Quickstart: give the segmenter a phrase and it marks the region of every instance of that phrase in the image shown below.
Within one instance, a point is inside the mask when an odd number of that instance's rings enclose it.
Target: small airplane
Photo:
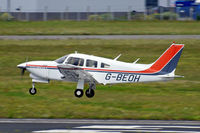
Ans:
[[[81,54],[76,52],[72,54],[66,55],[53,61],[33,61],[27,62],[17,65],[18,68],[22,69],[22,75],[24,74],[25,70],[29,71],[32,79],[32,86],[29,90],[29,93],[32,95],[36,94],[37,91],[35,87],[35,83],[48,83],[52,80],[56,80],[72,82],[77,82],[77,87],[75,91],[74,90],[74,95],[79,98],[83,96],[84,92],[84,84],[89,84],[89,88],[85,91],[85,95],[89,98],[93,97],[95,94],[94,90],[96,89],[96,83],[105,85],[107,84],[126,83],[147,82],[162,81],[166,81],[174,79],[176,77],[184,77],[175,75],[175,70],[185,44],[175,44],[173,43],[156,61],[150,64],[141,64],[137,63],[138,59],[132,63],[128,63],[117,60],[120,56],[120,55],[113,59],[104,58],[91,55]]]

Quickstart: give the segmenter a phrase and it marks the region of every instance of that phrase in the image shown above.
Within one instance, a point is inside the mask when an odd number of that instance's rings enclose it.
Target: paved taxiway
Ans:
[[[0,119],[0,133],[133,133],[137,132],[144,133],[159,133],[157,132],[164,133],[200,133],[200,121],[170,121],[148,120],[98,120],[76,119]]]
[[[69,39],[200,39],[200,35],[24,35],[26,36],[20,35],[10,35],[6,36],[0,36],[0,39],[13,39],[20,40],[37,39]]]

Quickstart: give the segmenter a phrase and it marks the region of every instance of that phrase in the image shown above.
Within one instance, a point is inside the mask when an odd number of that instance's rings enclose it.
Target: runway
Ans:
[[[53,40],[60,39],[200,39],[200,35],[6,35],[4,36],[0,36],[0,39],[4,39],[19,40],[25,40],[34,39],[38,40],[43,39],[55,39]]]
[[[200,121],[173,121],[151,120],[97,120],[91,119],[93,120],[85,119],[0,119],[0,133],[136,133],[140,132],[141,133],[200,133]]]

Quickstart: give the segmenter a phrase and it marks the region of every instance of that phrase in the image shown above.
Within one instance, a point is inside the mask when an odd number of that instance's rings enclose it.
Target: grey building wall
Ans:
[[[0,0],[0,11],[6,10],[7,8],[7,1],[5,0]]]
[[[150,14],[154,12],[153,9],[146,9],[146,1],[148,0],[0,0],[0,12],[7,12],[9,7],[9,10],[15,18],[15,19],[22,20],[64,20],[62,19],[71,20],[83,20],[88,19],[89,16],[95,14],[99,14],[99,15],[108,13],[108,12],[112,13],[112,14],[111,18],[117,20],[130,20],[131,18],[131,13],[129,13],[133,11],[140,12],[139,14],[146,12],[146,14]],[[158,0],[158,4],[159,6],[168,7],[170,2],[170,6],[173,6],[175,0]],[[8,7],[8,3],[10,3],[10,4]]]
[[[10,0],[11,2],[11,12],[17,12],[16,9],[18,8],[22,9],[19,11],[24,12],[43,12],[44,10],[48,10],[48,12],[65,12],[66,10],[70,12],[88,12],[86,11],[95,12],[107,12],[108,10],[112,12],[126,12],[130,10],[134,10],[140,12],[144,12],[145,8],[145,0]],[[0,9],[4,11],[8,10],[7,9],[7,1],[9,0],[0,0]]]
[[[109,11],[114,12],[126,12],[130,10],[130,9],[135,10],[139,12],[143,12],[145,9],[145,0],[38,0],[37,6],[39,11],[45,8],[45,6],[48,7],[48,11],[51,12],[61,12],[67,10],[70,12],[88,12],[86,11],[95,12],[105,12]]]
[[[10,11],[13,12],[19,12],[15,9],[19,8],[21,12],[44,12],[44,10],[48,10],[48,12],[63,12],[67,11],[72,12],[89,12],[87,11],[94,12],[107,12],[108,10],[112,12],[127,12],[130,10],[134,10],[138,12],[144,12],[145,10],[145,1],[147,0],[10,0]],[[170,6],[168,5],[173,6],[176,0],[159,0],[158,3],[159,6],[167,7]],[[7,11],[7,1],[9,0],[0,0],[0,11]]]
[[[37,0],[10,0],[10,12],[19,12],[16,10],[17,8],[20,9],[21,12],[35,12],[37,9]],[[8,0],[0,0],[0,10],[3,11],[7,11],[7,4]]]

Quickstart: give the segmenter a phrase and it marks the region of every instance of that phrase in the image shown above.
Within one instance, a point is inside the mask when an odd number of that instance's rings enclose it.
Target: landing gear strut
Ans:
[[[79,98],[83,96],[84,92],[83,93],[84,85],[84,80],[83,79],[79,79],[78,81],[77,88],[74,92],[74,95]]]
[[[35,87],[35,83],[32,83],[32,88],[29,89],[29,93],[32,95],[34,95],[38,92],[37,91]]]

